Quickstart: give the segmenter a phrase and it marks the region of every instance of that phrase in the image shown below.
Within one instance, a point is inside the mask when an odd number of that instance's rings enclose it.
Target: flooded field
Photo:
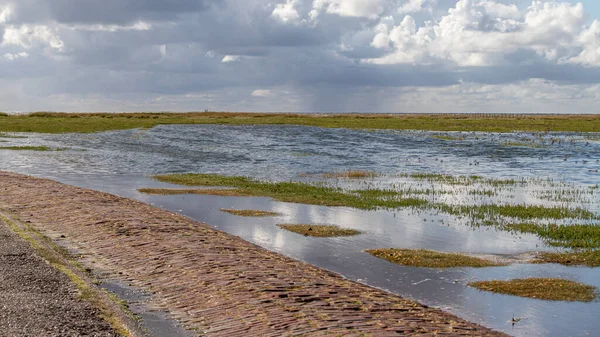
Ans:
[[[551,302],[483,292],[467,286],[469,282],[534,277],[559,277],[600,287],[600,269],[581,266],[515,263],[501,267],[434,269],[407,267],[396,265],[368,254],[365,250],[383,248],[415,248],[489,256],[521,262],[525,253],[563,251],[556,238],[541,237],[539,233],[517,229],[516,225],[598,225],[600,213],[600,134],[548,133],[477,133],[356,130],[290,126],[266,126],[172,125],[153,128],[85,134],[8,134],[1,138],[0,169],[50,178],[73,185],[100,190],[136,199],[189,216],[264,247],[339,273],[346,277],[439,307],[477,323],[518,336],[594,336],[600,328],[600,302],[585,303]],[[247,176],[258,181],[308,183],[359,196],[377,194],[378,203],[410,199],[423,201],[418,206],[394,207],[336,207],[284,202],[265,197],[240,197],[186,194],[176,195],[152,195],[139,192],[139,188],[186,188],[152,179],[153,175],[187,172],[208,173],[232,176]],[[333,225],[362,232],[358,235],[337,238],[308,237],[281,229],[278,224]],[[220,209],[271,211],[277,213],[267,217],[243,217]],[[569,242],[573,247],[594,248],[597,242],[579,237]],[[27,151],[26,146],[46,149],[51,151]]]

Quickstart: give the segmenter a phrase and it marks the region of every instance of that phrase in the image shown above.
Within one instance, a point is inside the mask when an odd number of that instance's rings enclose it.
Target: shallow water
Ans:
[[[600,143],[597,135],[558,133],[536,135],[516,133],[512,134],[367,131],[288,126],[161,126],[148,130],[132,130],[91,134],[29,135],[29,139],[10,139],[2,145],[45,145],[68,149],[60,152],[0,151],[0,169],[46,177],[74,185],[100,190],[133,198],[186,215],[270,249],[339,273],[347,277],[444,309],[481,324],[519,336],[593,336],[600,328],[600,301],[588,304],[542,301],[481,292],[466,286],[469,281],[526,277],[563,277],[600,287],[600,268],[567,267],[556,265],[517,265],[485,269],[459,268],[446,270],[422,269],[397,266],[364,253],[364,249],[396,247],[433,249],[443,251],[512,255],[530,251],[551,249],[533,235],[515,235],[486,227],[474,228],[465,220],[446,215],[407,209],[392,211],[363,211],[342,207],[324,207],[277,202],[266,198],[223,197],[200,195],[152,196],[135,191],[141,187],[174,187],[150,180],[149,175],[160,173],[195,172],[245,175],[268,180],[305,180],[299,174],[315,174],[352,169],[375,171],[385,175],[364,181],[336,180],[336,185],[359,188],[407,183],[398,173],[428,172],[455,175],[476,175],[489,178],[537,179],[534,186],[508,188],[491,197],[476,197],[455,186],[436,186],[454,192],[434,197],[446,202],[469,204],[488,202],[507,202],[550,205],[582,206],[599,214],[600,206],[597,193],[591,192],[571,200],[549,200],[537,197],[532,191],[551,189],[539,179],[551,178],[553,182],[584,191],[599,182]],[[315,223],[334,224],[363,231],[363,235],[347,238],[309,238],[279,229],[277,223]],[[280,212],[284,216],[269,218],[245,218],[221,212],[219,208],[258,209]],[[513,327],[509,321],[514,317],[525,318]],[[423,181],[412,183],[423,187],[437,184]],[[437,139],[441,135],[464,139]]]

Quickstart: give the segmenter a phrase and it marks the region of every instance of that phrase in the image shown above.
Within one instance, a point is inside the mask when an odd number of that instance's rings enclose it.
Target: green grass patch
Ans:
[[[413,267],[440,268],[471,267],[479,268],[484,267],[488,267],[501,266],[506,265],[484,259],[460,254],[446,253],[421,249],[400,249],[393,248],[389,249],[380,249],[366,250],[366,252],[372,255],[386,260],[393,263]]]
[[[189,173],[185,174],[161,175],[153,177],[159,181],[190,186],[212,186],[235,187],[240,193],[251,196],[269,197],[279,201],[317,205],[332,206],[344,206],[367,210],[380,208],[393,209],[403,207],[419,207],[428,204],[426,200],[415,198],[404,198],[399,194],[394,199],[381,199],[374,196],[360,195],[358,191],[345,191],[340,188],[317,186],[311,184],[298,182],[265,182],[253,180],[247,177],[233,176],[225,176],[214,174],[197,174]]]
[[[4,147],[0,147],[0,150],[5,150],[24,151],[54,151],[56,150],[45,146],[6,146]]]
[[[535,205],[521,205],[501,204],[503,205],[491,204],[470,206],[460,205],[437,204],[432,207],[449,214],[460,216],[468,216],[474,219],[492,221],[499,217],[507,217],[519,219],[597,219],[598,217],[592,212],[579,207],[573,208],[557,206],[550,207]]]
[[[555,263],[565,265],[567,266],[576,265],[592,267],[600,267],[600,251],[596,250],[582,250],[584,251],[562,252],[545,252],[538,254],[537,259],[533,262],[538,263]]]
[[[338,226],[332,225],[321,225],[299,224],[278,224],[277,226],[283,229],[306,236],[317,237],[331,237],[352,236],[356,235],[361,234],[361,232],[353,229],[345,229]]]
[[[467,284],[480,290],[523,297],[554,301],[567,301],[590,302],[596,299],[598,295],[597,290],[595,287],[567,280],[552,278],[531,278],[527,279],[517,279],[506,281],[486,281],[474,282]]]
[[[528,223],[522,223],[518,224],[510,224],[505,226],[507,229],[525,233],[535,234],[544,239],[551,245],[561,247],[577,249],[587,249],[600,248],[600,226],[596,225],[560,225],[556,224],[544,225]]]
[[[469,114],[412,114],[394,115],[372,114],[328,114],[324,115],[304,114],[231,113],[137,113],[117,114],[105,113],[73,114],[40,112],[35,114],[2,116],[0,131],[7,132],[29,132],[52,133],[81,132],[81,133],[139,128],[149,128],[162,124],[216,124],[239,125],[301,125],[334,128],[408,130],[504,132],[520,131],[537,132],[557,131],[576,132],[600,132],[600,116],[594,115],[514,115],[508,116]]]
[[[194,194],[205,195],[228,196],[251,196],[251,194],[246,193],[239,189],[177,189],[155,188],[139,188],[138,191],[145,194],[158,195],[171,195]]]
[[[372,171],[354,170],[348,170],[348,171],[328,173],[323,173],[320,177],[327,178],[338,178],[357,179],[372,178],[377,177],[377,173]]]
[[[239,216],[250,217],[261,217],[280,216],[281,214],[276,212],[272,212],[259,210],[252,210],[230,209],[225,209],[221,208],[220,211],[228,213]]]

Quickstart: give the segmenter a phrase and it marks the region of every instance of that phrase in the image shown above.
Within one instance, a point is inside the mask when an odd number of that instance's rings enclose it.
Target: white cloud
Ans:
[[[583,49],[580,54],[568,60],[571,63],[580,64],[590,66],[595,66],[600,67],[600,23],[598,20],[594,20],[592,24],[588,28],[581,32],[578,38],[578,43],[582,45]]]
[[[320,12],[324,11],[329,14],[333,14],[346,17],[359,17],[372,19],[376,19],[381,14],[382,14],[390,2],[385,0],[314,0],[311,15],[313,19],[317,17]]]
[[[407,2],[400,7],[398,8],[398,12],[402,14],[405,14],[419,12],[425,9],[424,6],[428,1],[426,0],[407,0]]]
[[[5,53],[3,56],[4,59],[7,60],[11,61],[16,60],[22,58],[26,58],[30,55],[26,52],[21,52],[19,53]]]
[[[533,51],[547,60],[562,63],[572,57],[577,49],[593,44],[595,33],[582,34],[587,31],[585,26],[587,19],[581,4],[555,3],[535,1],[521,13],[515,4],[509,5],[487,0],[459,0],[454,8],[450,8],[447,14],[436,22],[427,22],[418,28],[413,18],[407,14],[399,24],[389,28],[389,18],[383,18],[381,23],[375,29],[375,34],[371,45],[384,50],[391,46],[393,51],[382,57],[368,59],[366,62],[381,64],[448,62],[461,66],[486,66],[504,64],[507,56],[520,51]],[[596,50],[588,50],[578,58],[579,62],[593,63]]]
[[[273,92],[271,90],[267,89],[255,89],[251,94],[252,97],[268,97],[273,96]]]
[[[292,22],[299,22],[300,16],[296,8],[298,4],[298,0],[288,0],[284,3],[280,3],[276,5],[271,15],[275,18],[285,23]]]
[[[240,56],[236,55],[228,55],[224,56],[221,62],[224,63],[235,62],[240,60]]]
[[[30,49],[39,45],[46,45],[57,51],[63,51],[64,47],[64,43],[58,35],[55,29],[42,25],[26,25],[16,26],[10,25],[5,28],[2,45],[15,45],[26,49]]]
[[[105,24],[71,25],[66,27],[77,30],[92,31],[116,32],[121,31],[146,31],[150,30],[153,26],[149,23],[144,21],[139,21],[133,24],[125,25]]]

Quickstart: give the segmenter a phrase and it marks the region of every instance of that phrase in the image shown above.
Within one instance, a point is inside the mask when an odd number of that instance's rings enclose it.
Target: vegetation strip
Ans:
[[[312,126],[334,128],[413,130],[511,132],[516,131],[546,132],[551,131],[600,132],[600,116],[594,115],[537,115],[485,116],[474,114],[402,114],[398,115],[382,114],[328,114],[324,115],[306,114],[229,113],[210,112],[206,113],[82,113],[53,113],[42,112],[26,115],[0,115],[0,131],[9,132],[29,132],[52,133],[81,132],[79,133],[140,128],[149,128],[162,124],[216,124],[239,125],[262,125],[267,124]]]
[[[30,225],[20,223],[0,214],[0,221],[8,225],[14,233],[30,244],[32,248],[34,248],[38,255],[52,266],[67,276],[76,287],[79,292],[79,298],[90,303],[101,311],[101,318],[105,320],[120,336],[134,336],[139,334],[131,330],[132,323],[123,321],[124,314],[115,312],[114,303],[108,303],[112,300],[92,284],[93,283],[84,276],[85,271],[77,261],[73,260],[68,252],[63,248],[56,245],[49,239],[41,234]]]
[[[279,216],[282,214],[281,213],[265,211],[257,210],[249,210],[231,209],[227,209],[221,208],[220,211],[228,213],[239,216],[250,217],[260,217]]]
[[[595,287],[578,283],[573,281],[553,278],[531,278],[527,279],[518,279],[506,281],[488,281],[472,282],[467,285],[485,291],[543,300],[560,301],[569,301],[590,302],[596,299],[598,295],[597,289]]]
[[[306,236],[317,237],[331,237],[352,236],[357,235],[362,233],[358,230],[341,228],[335,225],[322,225],[300,224],[278,224],[277,226],[283,229]]]
[[[225,336],[300,335],[308,337],[329,334],[333,336],[347,334],[412,336],[431,335],[443,331],[449,336],[506,336],[440,311],[343,278],[335,274],[261,248],[232,235],[221,232],[185,217],[135,201],[104,193],[72,187],[48,180],[8,173],[0,172],[0,203],[15,210],[20,218],[41,227],[46,231],[65,235],[66,239],[77,244],[86,256],[100,261],[107,272],[120,276],[131,285],[154,293],[151,302],[157,310],[166,309],[185,326],[207,336]]]
[[[390,262],[406,266],[416,267],[437,268],[472,267],[476,268],[502,266],[507,264],[499,263],[484,259],[460,254],[439,252],[435,251],[420,249],[400,249],[392,248],[390,249],[380,249],[366,250],[366,252],[372,255],[386,260]]]
[[[0,150],[6,150],[25,151],[52,151],[54,150],[50,148],[45,146],[3,146],[5,147],[0,147]]]
[[[600,251],[596,250],[579,250],[581,251],[561,252],[547,252],[539,253],[537,257],[533,262],[538,263],[556,263],[569,266],[572,265],[579,265],[591,267],[600,267]]]
[[[251,196],[251,194],[245,193],[238,189],[176,189],[154,188],[141,188],[137,190],[142,193],[156,195],[171,195],[194,194],[206,195],[227,196]]]

